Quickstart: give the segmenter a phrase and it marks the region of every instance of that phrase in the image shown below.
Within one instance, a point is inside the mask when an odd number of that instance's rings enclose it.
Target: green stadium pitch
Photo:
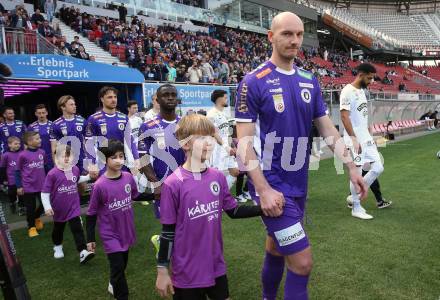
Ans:
[[[440,134],[436,133],[380,148],[385,160],[385,170],[380,179],[383,195],[394,203],[392,207],[381,210],[375,209],[375,202],[371,192],[364,206],[375,218],[371,221],[363,221],[352,218],[346,204],[348,184],[346,175],[337,175],[331,158],[321,162],[319,171],[310,171],[309,196],[306,227],[314,253],[314,264],[309,287],[310,299],[395,300],[438,299],[440,295],[440,231],[439,164],[435,154],[440,148]],[[97,299],[112,299],[107,292],[108,278],[108,263],[99,242],[96,258],[81,267],[70,232],[66,229],[64,246],[65,258],[60,260],[53,259],[51,237],[52,224],[47,224],[38,238],[28,239],[26,229],[16,230],[12,233],[32,298],[36,300]],[[243,220],[231,220],[225,215],[223,219],[224,244],[230,284],[231,298],[235,300],[261,300],[260,272],[264,253],[263,247],[265,236],[264,227],[258,218]],[[153,215],[151,206],[135,205],[138,244],[131,250],[127,274],[130,291],[130,299],[160,299],[155,291],[156,270],[153,249],[149,241],[151,235],[159,233],[160,226]],[[278,297],[282,300],[282,289]],[[201,265],[204,258],[200,257]]]

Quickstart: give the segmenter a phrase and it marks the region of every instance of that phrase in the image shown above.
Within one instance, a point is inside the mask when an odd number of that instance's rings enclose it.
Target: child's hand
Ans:
[[[23,196],[24,195],[24,191],[23,188],[19,188],[17,189],[17,193],[19,196]]]
[[[51,209],[49,209],[45,211],[45,214],[48,216],[53,216],[54,214],[53,210]]]
[[[96,245],[96,243],[94,242],[89,242],[91,243],[87,243],[87,249],[90,253],[91,252],[95,253]]]
[[[167,298],[169,294],[174,295],[174,290],[171,279],[168,272],[168,269],[163,267],[159,267],[158,269],[158,273],[156,283],[156,288],[159,294],[162,298]]]
[[[97,178],[99,174],[99,170],[97,166],[98,165],[90,165],[88,169],[89,174],[91,178]]]
[[[92,180],[96,180],[98,178],[98,174],[95,172],[91,172],[88,174]]]

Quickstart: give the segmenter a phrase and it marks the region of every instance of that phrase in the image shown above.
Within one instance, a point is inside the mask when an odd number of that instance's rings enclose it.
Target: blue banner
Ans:
[[[211,95],[213,91],[218,89],[227,91],[228,99],[230,99],[230,87],[226,86],[199,85],[198,85],[174,84],[176,88],[178,93],[178,97],[182,102],[180,107],[184,109],[189,109],[208,108],[214,106],[213,102],[211,100]],[[145,105],[148,106],[151,102],[152,96],[156,91],[161,84],[155,83],[144,83],[144,89]]]
[[[120,67],[91,61],[78,59],[67,56],[55,55],[0,55],[0,62],[6,64],[11,68],[13,73],[11,78],[22,79],[50,80],[71,81],[99,82],[120,83],[140,83],[144,82],[144,78],[141,72],[136,69],[124,67]]]

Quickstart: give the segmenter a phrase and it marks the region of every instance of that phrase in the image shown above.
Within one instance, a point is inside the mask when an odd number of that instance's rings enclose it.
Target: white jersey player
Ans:
[[[208,165],[222,171],[227,171],[230,173],[226,176],[230,189],[239,173],[239,171],[235,156],[235,150],[231,148],[229,139],[230,135],[230,125],[227,117],[223,109],[228,106],[228,99],[227,92],[223,90],[214,90],[211,96],[211,100],[215,103],[215,107],[208,111],[207,116],[215,126],[217,128],[215,137],[217,141],[215,145]]]
[[[364,63],[357,67],[358,74],[354,82],[345,86],[341,92],[340,101],[340,106],[341,118],[344,128],[344,138],[345,142],[349,147],[353,155],[353,159],[359,170],[360,175],[362,172],[362,166],[369,163],[371,167],[367,174],[363,177],[366,183],[369,187],[383,171],[383,166],[380,155],[373,139],[369,131],[368,118],[368,105],[364,89],[366,89],[373,80],[376,70],[372,64]],[[361,206],[359,197],[352,183],[350,183],[350,189],[353,201],[352,216],[361,219],[371,219],[374,217],[366,213],[365,209]]]

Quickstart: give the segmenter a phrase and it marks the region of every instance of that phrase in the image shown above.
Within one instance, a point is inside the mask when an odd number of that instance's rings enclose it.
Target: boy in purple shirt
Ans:
[[[41,139],[38,133],[33,131],[27,131],[23,136],[23,141],[27,148],[18,155],[17,167],[15,175],[15,179],[17,188],[17,194],[23,196],[23,200],[26,208],[26,214],[28,226],[28,234],[30,238],[38,236],[37,230],[43,230],[43,224],[40,217],[43,212],[42,204],[36,207],[44,182],[46,173],[47,161],[45,152],[41,148]]]
[[[80,199],[78,191],[78,184],[82,182],[86,182],[90,180],[90,176],[81,176],[79,168],[73,164],[73,154],[69,145],[59,145],[56,154],[55,160],[56,166],[51,170],[47,174],[41,194],[42,202],[46,215],[53,216],[54,223],[52,235],[52,240],[54,244],[54,258],[58,259],[64,257],[62,242],[65,225],[69,223],[70,229],[73,235],[77,249],[80,255],[80,263],[83,264],[94,257],[94,253],[87,250],[80,214]]]
[[[221,227],[222,211],[226,212],[231,218],[244,218],[262,216],[261,206],[237,206],[237,202],[230,194],[226,178],[222,172],[214,168],[207,168],[205,163],[212,152],[215,141],[215,127],[206,117],[198,114],[192,114],[181,119],[176,135],[182,146],[187,158],[183,165],[178,168],[167,178],[162,186],[161,203],[161,222],[163,226],[158,257],[158,272],[156,287],[161,297],[167,297],[171,291],[174,300],[205,300],[207,296],[211,299],[224,300],[229,298],[229,292],[226,274],[226,266],[223,255],[223,244]],[[171,260],[172,272],[171,277],[167,271]],[[203,256],[203,264],[199,261]]]
[[[100,235],[104,250],[108,257],[110,268],[110,277],[109,292],[112,291],[115,298],[119,300],[123,300],[128,299],[129,292],[125,276],[125,270],[127,266],[129,249],[136,241],[136,234],[134,220],[134,213],[132,207],[132,201],[139,195],[135,181],[130,173],[121,171],[124,164],[124,146],[120,141],[114,140],[109,140],[107,147],[100,147],[99,151],[103,153],[106,160],[106,170],[102,176],[95,182],[92,192],[87,215],[87,246],[89,251],[94,252],[96,247],[95,230],[96,222],[98,222]]]
[[[6,180],[8,188],[8,196],[10,203],[11,212],[15,214],[16,213],[17,195],[17,189],[15,181],[15,173],[17,166],[18,157],[20,153],[21,142],[19,138],[14,136],[12,136],[7,139],[9,151],[4,153],[1,157],[0,164],[0,172],[1,178],[0,182],[4,182]],[[22,204],[23,200],[21,196],[19,196],[19,203]]]
[[[19,120],[15,120],[15,114],[14,110],[10,107],[3,108],[4,123],[0,124],[0,135],[1,149],[1,153],[6,152],[7,148],[7,139],[11,136],[15,136],[22,139],[23,135],[26,130],[26,126],[23,122]]]
[[[41,148],[46,152],[49,168],[49,169],[53,168],[53,161],[51,153],[50,130],[53,123],[47,119],[48,113],[47,109],[44,104],[38,104],[35,108],[35,115],[38,120],[32,123],[28,126],[28,131],[34,131],[39,133],[42,141],[42,145]]]

